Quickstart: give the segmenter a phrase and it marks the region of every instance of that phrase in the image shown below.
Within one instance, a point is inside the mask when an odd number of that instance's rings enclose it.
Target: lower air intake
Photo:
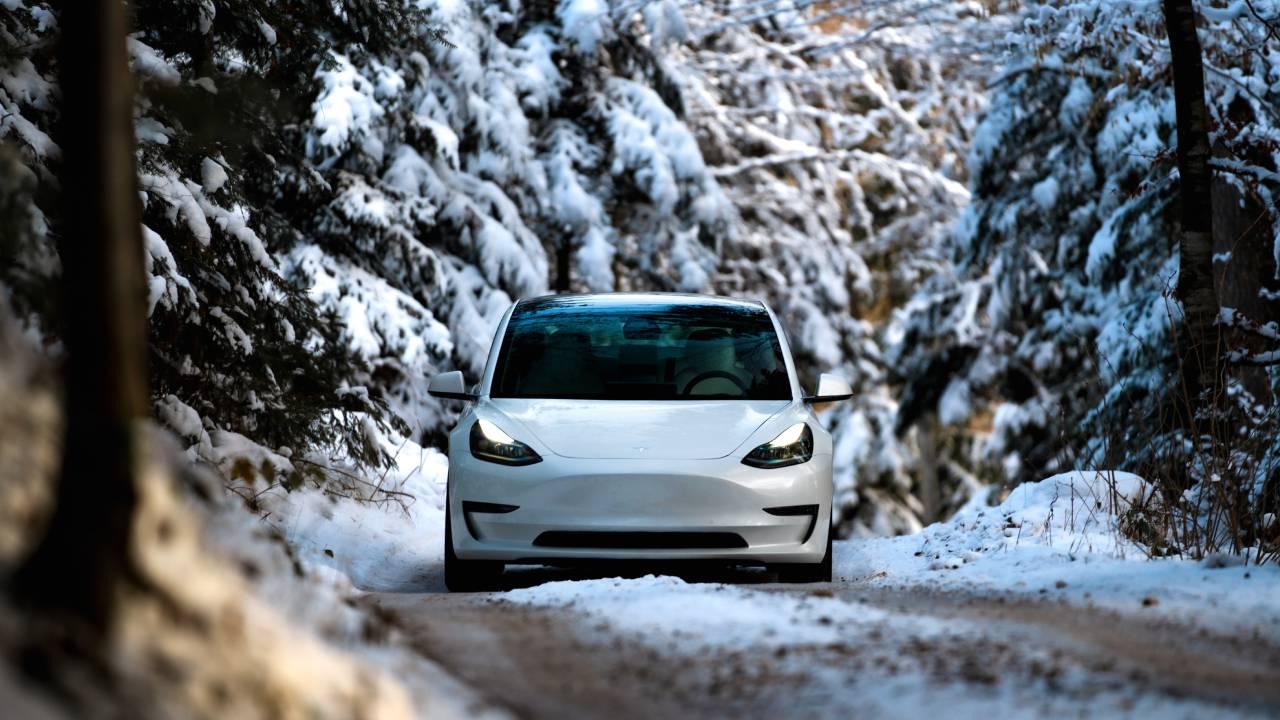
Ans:
[[[533,545],[543,547],[605,549],[723,549],[748,547],[748,543],[739,534],[720,532],[601,532],[579,531],[550,531],[540,534],[534,541]]]

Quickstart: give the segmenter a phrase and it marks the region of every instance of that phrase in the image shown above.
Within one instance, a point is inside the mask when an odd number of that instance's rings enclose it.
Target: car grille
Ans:
[[[622,549],[720,549],[748,547],[748,543],[738,534],[723,532],[680,532],[548,531],[540,534],[533,542],[534,546],[567,548]]]

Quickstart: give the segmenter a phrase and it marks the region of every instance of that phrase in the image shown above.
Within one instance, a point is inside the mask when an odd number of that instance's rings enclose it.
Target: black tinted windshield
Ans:
[[[519,398],[561,398],[614,400],[694,400],[698,399],[787,400],[792,395],[780,344],[771,320],[763,308],[738,303],[642,302],[605,302],[557,298],[523,304],[514,311],[506,331],[490,394],[494,397]]]

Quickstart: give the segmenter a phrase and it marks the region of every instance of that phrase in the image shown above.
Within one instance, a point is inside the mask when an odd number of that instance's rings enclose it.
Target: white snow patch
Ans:
[[[885,619],[886,612],[845,603],[837,599],[786,595],[764,596],[748,589],[718,584],[692,584],[675,577],[651,575],[634,579],[615,578],[554,582],[506,593],[501,597],[513,603],[558,607],[569,607],[606,621],[613,629],[644,638],[656,645],[694,653],[706,644],[744,649],[795,644],[823,644],[841,641],[845,624]]]
[[[133,72],[137,76],[145,80],[150,80],[169,87],[177,86],[181,81],[181,74],[175,65],[161,55],[160,52],[142,42],[135,36],[130,36],[127,41],[127,46]]]
[[[265,42],[269,45],[275,46],[277,40],[277,34],[275,29],[270,25],[264,21],[260,20],[258,24],[259,30]]]
[[[157,196],[169,206],[168,217],[172,223],[181,218],[186,224],[188,229],[199,243],[207,247],[211,242],[212,234],[204,211],[192,192],[192,188],[197,186],[185,184],[176,174],[170,172],[162,175],[142,174],[138,177],[140,188],[149,196]]]
[[[167,145],[174,130],[151,117],[141,117],[135,123],[135,138],[138,144],[148,144]]]
[[[313,123],[316,133],[308,142],[310,151],[315,152],[317,145],[331,152],[341,151],[353,138],[364,136],[368,133],[373,122],[384,114],[384,109],[373,97],[374,88],[371,82],[357,71],[345,55],[334,54],[334,69],[319,69],[316,74],[323,87],[313,105]]]
[[[1049,176],[1032,187],[1032,197],[1041,210],[1047,212],[1053,209],[1057,202],[1059,190],[1059,183],[1055,177]]]
[[[1088,112],[1093,102],[1094,94],[1087,79],[1081,75],[1073,78],[1068,92],[1061,104],[1059,111],[1059,120],[1064,127],[1071,128],[1080,127]]]
[[[406,506],[394,502],[374,504],[335,500],[316,489],[277,494],[269,501],[274,523],[308,568],[327,568],[344,576],[356,588],[386,592],[428,588],[443,563],[443,522],[448,458],[435,449],[422,447],[411,441],[384,440],[384,446],[394,457],[394,466],[383,475],[368,480],[399,493]]]
[[[148,316],[154,313],[156,306],[162,303],[169,308],[175,308],[184,301],[194,307],[198,302],[194,289],[187,278],[179,272],[177,262],[163,238],[144,224],[141,229],[147,252],[144,258],[146,272],[150,276],[148,282]]]
[[[609,31],[608,3],[603,0],[561,0],[556,13],[563,29],[563,34],[573,42],[582,53],[594,54],[598,45]]]
[[[944,424],[954,424],[962,422],[968,418],[971,412],[970,386],[963,378],[956,378],[949,383],[938,403],[938,419]]]
[[[228,176],[224,167],[219,162],[207,157],[202,160],[201,170],[202,180],[202,186],[206,195],[211,195],[217,193],[225,184],[228,180]]]

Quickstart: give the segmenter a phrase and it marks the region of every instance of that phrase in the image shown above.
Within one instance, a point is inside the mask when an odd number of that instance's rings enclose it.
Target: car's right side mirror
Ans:
[[[464,377],[462,371],[452,371],[436,375],[431,378],[428,387],[428,394],[434,397],[461,400],[476,400],[475,396],[466,392]]]
[[[841,401],[851,398],[853,394],[852,389],[848,381],[836,375],[828,373],[824,373],[820,375],[815,395],[804,398],[804,402],[812,404]]]

